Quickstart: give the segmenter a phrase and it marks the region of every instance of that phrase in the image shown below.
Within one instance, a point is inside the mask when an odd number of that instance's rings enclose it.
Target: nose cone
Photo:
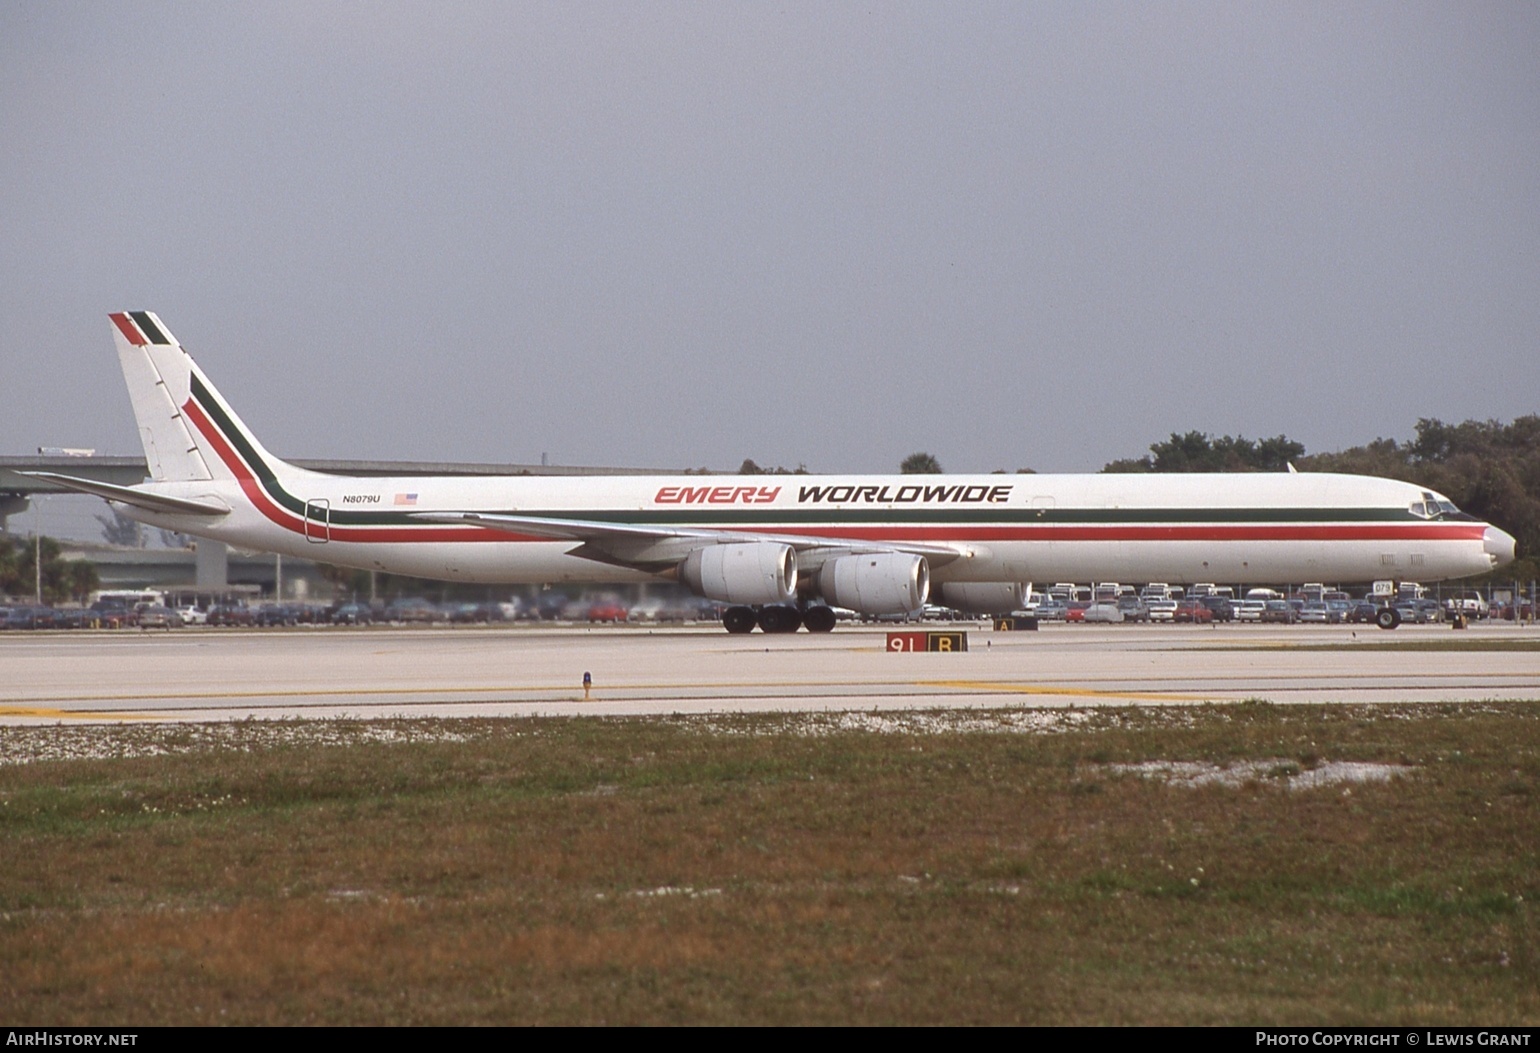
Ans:
[[[1515,540],[1513,536],[1494,526],[1487,526],[1484,535],[1484,550],[1492,560],[1494,568],[1502,566],[1512,562],[1515,557]]]

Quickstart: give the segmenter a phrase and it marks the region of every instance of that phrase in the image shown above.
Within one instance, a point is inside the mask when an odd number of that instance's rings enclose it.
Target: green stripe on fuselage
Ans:
[[[842,524],[1105,525],[1171,526],[1197,524],[1201,525],[1302,524],[1332,525],[1344,523],[1428,522],[1403,510],[1383,508],[1299,508],[1087,509],[1061,508],[1046,510],[980,505],[964,508],[908,507],[843,508],[816,506],[733,508],[719,506],[701,510],[571,510],[540,511],[528,509],[509,511],[478,510],[486,513],[642,525],[682,525],[779,523],[801,525]]]

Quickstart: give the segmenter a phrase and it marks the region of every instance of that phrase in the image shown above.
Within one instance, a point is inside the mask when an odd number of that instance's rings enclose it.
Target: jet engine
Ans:
[[[908,612],[924,606],[929,594],[929,569],[924,557],[900,553],[879,553],[843,557],[826,562],[819,573],[818,589],[830,604],[868,614],[894,614]]]
[[[940,585],[940,593],[944,604],[968,613],[996,615],[1007,614],[1022,608],[1025,602],[1028,584],[1019,582],[945,582]]]
[[[798,577],[795,551],[789,546],[772,542],[745,542],[704,546],[691,552],[678,568],[679,579],[697,594],[721,602],[750,605],[794,603]]]

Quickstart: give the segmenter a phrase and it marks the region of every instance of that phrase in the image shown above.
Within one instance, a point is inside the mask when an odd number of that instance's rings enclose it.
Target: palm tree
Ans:
[[[901,462],[900,469],[901,474],[941,474],[943,470],[938,460],[931,454],[923,452],[918,452],[908,456]]]

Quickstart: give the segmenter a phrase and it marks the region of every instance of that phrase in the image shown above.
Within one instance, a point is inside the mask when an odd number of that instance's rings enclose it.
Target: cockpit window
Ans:
[[[1427,491],[1422,493],[1422,500],[1410,502],[1409,511],[1413,514],[1423,518],[1430,518],[1450,517],[1467,518],[1452,501]]]

